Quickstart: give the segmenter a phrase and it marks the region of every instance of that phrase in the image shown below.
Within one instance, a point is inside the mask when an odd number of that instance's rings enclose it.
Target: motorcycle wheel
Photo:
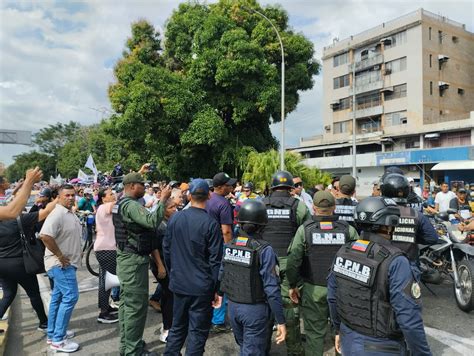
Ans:
[[[474,307],[474,297],[473,293],[474,277],[474,267],[473,263],[469,260],[464,259],[458,264],[457,269],[458,276],[459,280],[459,289],[454,282],[454,292],[457,305],[462,310],[466,312],[470,312]]]

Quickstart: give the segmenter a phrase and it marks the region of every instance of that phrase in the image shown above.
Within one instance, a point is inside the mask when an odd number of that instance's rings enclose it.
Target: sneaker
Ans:
[[[117,314],[119,310],[120,309],[110,306],[109,305],[108,312],[110,314]]]
[[[109,304],[111,308],[118,309],[119,307],[119,303],[118,299],[117,301],[112,300]]]
[[[65,340],[70,339],[71,339],[75,336],[75,332],[72,330],[68,330],[67,329],[66,334]],[[47,339],[47,344],[50,345],[52,344],[52,339],[48,338]]]
[[[66,339],[61,342],[57,343],[51,343],[50,348],[53,350],[61,352],[70,353],[77,351],[79,348],[79,344],[76,343]]]
[[[106,313],[100,313],[98,318],[97,319],[98,322],[104,324],[110,324],[115,323],[119,321],[118,317],[116,314]]]
[[[210,333],[211,333],[215,334],[228,332],[228,331],[232,330],[229,327],[224,324],[214,324],[211,326]]]
[[[38,331],[42,331],[43,333],[47,333],[48,323],[46,322],[44,323],[40,323],[37,329]]]
[[[153,300],[149,300],[149,305],[157,312],[161,312],[161,306],[159,302]]]
[[[159,336],[159,340],[164,343],[168,342],[167,341],[167,339],[169,332],[169,330],[162,330]]]

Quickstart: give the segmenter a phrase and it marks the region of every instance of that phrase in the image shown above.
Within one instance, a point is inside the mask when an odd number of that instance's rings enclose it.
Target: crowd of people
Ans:
[[[119,355],[156,355],[146,347],[143,337],[148,307],[161,312],[163,321],[158,338],[166,344],[165,355],[178,355],[186,343],[186,355],[202,355],[209,333],[233,332],[242,355],[268,355],[271,349],[272,331],[276,330],[275,341],[279,344],[285,341],[288,355],[323,355],[326,333],[332,333],[336,350],[342,354],[405,355],[431,355],[421,316],[420,274],[417,243],[434,244],[439,238],[424,213],[450,213],[451,220],[459,223],[459,230],[474,229],[471,218],[474,199],[474,184],[449,188],[446,182],[440,186],[428,185],[421,190],[396,167],[390,167],[374,186],[372,196],[358,201],[356,197],[356,179],[348,174],[334,179],[328,187],[321,184],[306,188],[302,178],[280,170],[272,176],[268,194],[263,196],[250,181],[242,184],[222,171],[207,179],[196,178],[189,182],[150,182],[145,179],[151,165],[145,163],[139,171],[125,174],[120,185],[74,185],[66,183],[56,187],[41,183],[42,172],[37,168],[28,171],[24,180],[13,186],[0,177],[0,281],[4,294],[0,302],[1,317],[15,297],[18,283],[24,288],[39,319],[38,329],[45,333],[51,349],[63,352],[73,352],[80,349],[68,325],[79,296],[77,274],[84,248],[81,244],[82,228],[78,213],[87,223],[86,245],[92,243],[100,266],[97,321],[102,324],[119,323],[120,340]],[[24,256],[25,243],[44,246],[44,271],[50,279],[52,292],[48,316],[41,300],[36,275],[26,271]],[[120,286],[109,291],[105,284],[107,272],[118,277]],[[33,188],[39,191],[35,203],[28,212],[22,212]],[[149,269],[158,281],[155,293],[149,298]],[[300,320],[304,323],[305,337],[301,335]]]

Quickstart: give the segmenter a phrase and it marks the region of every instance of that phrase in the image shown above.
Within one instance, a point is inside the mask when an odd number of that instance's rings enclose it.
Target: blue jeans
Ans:
[[[224,294],[221,307],[213,310],[212,324],[215,325],[224,325],[225,323],[226,314],[227,308],[227,296]]]
[[[63,268],[56,266],[47,271],[49,277],[53,279],[54,283],[54,288],[52,292],[48,317],[48,339],[52,339],[53,342],[58,343],[65,339],[67,329],[74,307],[78,300],[79,296],[78,285],[76,275],[76,267],[70,266]]]

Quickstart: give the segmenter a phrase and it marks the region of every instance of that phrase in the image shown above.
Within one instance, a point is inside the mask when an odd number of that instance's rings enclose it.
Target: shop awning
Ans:
[[[457,161],[451,161],[441,162],[437,164],[431,169],[432,171],[449,170],[474,170],[474,161],[472,160],[461,160]]]

